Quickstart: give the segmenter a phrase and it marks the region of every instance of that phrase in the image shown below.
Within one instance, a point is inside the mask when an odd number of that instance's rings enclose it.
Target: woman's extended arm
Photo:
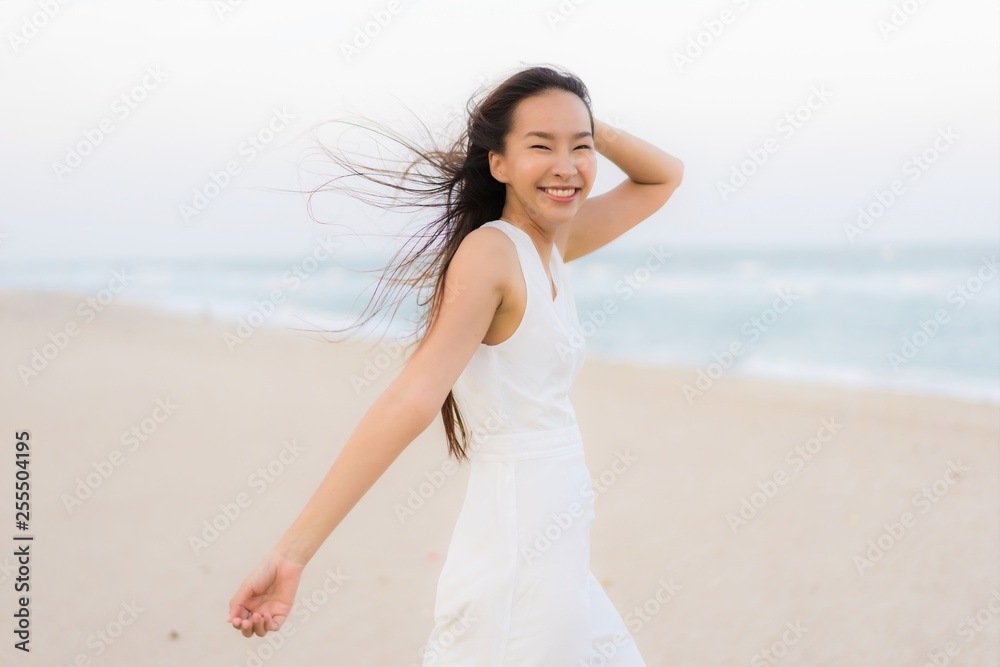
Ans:
[[[309,561],[331,533],[409,444],[432,423],[440,406],[436,409],[407,390],[405,379],[399,376],[378,398],[365,413],[310,500],[302,511],[274,547],[277,552],[304,565]]]
[[[246,636],[279,630],[291,611],[301,571],[333,531],[387,469],[402,451],[434,421],[447,395],[483,339],[503,296],[509,258],[497,251],[489,236],[494,230],[475,230],[463,240],[447,268],[444,289],[447,296],[420,344],[400,373],[365,413],[301,513],[241,585],[231,600],[228,621]]]
[[[329,535],[399,455],[433,420],[434,414],[428,403],[417,401],[403,370],[367,411],[307,504],[289,528],[246,578],[230,601],[227,620],[247,637],[281,629],[291,612],[302,570]]]

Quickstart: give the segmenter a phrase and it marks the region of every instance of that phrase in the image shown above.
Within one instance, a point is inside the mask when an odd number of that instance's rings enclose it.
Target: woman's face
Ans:
[[[585,103],[575,94],[562,90],[550,90],[520,101],[514,111],[512,129],[506,138],[504,154],[490,152],[490,168],[495,179],[506,184],[507,196],[502,216],[507,219],[526,216],[546,227],[571,220],[588,196],[595,179],[597,161],[589,114]]]

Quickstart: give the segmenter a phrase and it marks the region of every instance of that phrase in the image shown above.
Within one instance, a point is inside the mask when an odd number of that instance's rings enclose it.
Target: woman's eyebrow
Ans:
[[[529,131],[524,136],[524,138],[531,136],[536,136],[553,141],[556,138],[551,133],[540,131]],[[571,138],[578,139],[585,137],[592,137],[592,133],[589,131],[584,131],[578,133]]]

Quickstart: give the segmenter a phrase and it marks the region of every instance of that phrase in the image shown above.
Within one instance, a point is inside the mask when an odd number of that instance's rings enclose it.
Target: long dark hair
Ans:
[[[504,80],[478,100],[476,93],[467,101],[467,125],[447,149],[438,148],[433,133],[420,123],[427,136],[426,147],[408,140],[398,132],[383,126],[371,128],[354,121],[335,121],[370,131],[401,146],[409,157],[397,163],[401,168],[393,168],[382,156],[380,165],[362,165],[320,144],[323,154],[348,172],[330,180],[310,193],[307,206],[312,216],[312,196],[327,190],[344,192],[359,200],[382,208],[427,209],[438,210],[437,216],[409,238],[393,259],[409,248],[401,261],[387,265],[379,282],[390,273],[389,283],[405,285],[424,293],[430,288],[430,307],[424,310],[418,322],[415,343],[419,346],[436,315],[444,297],[444,275],[452,258],[465,237],[486,222],[499,219],[505,204],[506,186],[492,177],[488,160],[489,152],[505,153],[505,140],[511,129],[516,105],[524,99],[555,89],[574,93],[586,104],[594,130],[589,92],[583,82],[571,73],[553,66],[532,66],[518,71]],[[451,390],[440,408],[450,454],[460,461],[468,458],[469,433]],[[338,181],[351,176],[359,177],[386,190],[382,192],[342,187]],[[358,324],[366,323],[384,305],[386,294],[383,290],[373,312]],[[417,300],[418,306],[427,306],[427,297]]]

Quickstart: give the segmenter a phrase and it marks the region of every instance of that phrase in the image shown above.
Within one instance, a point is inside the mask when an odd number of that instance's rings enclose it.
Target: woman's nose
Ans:
[[[565,152],[559,152],[554,159],[554,163],[552,169],[554,174],[565,177],[574,175],[577,171],[576,165],[572,155]]]

